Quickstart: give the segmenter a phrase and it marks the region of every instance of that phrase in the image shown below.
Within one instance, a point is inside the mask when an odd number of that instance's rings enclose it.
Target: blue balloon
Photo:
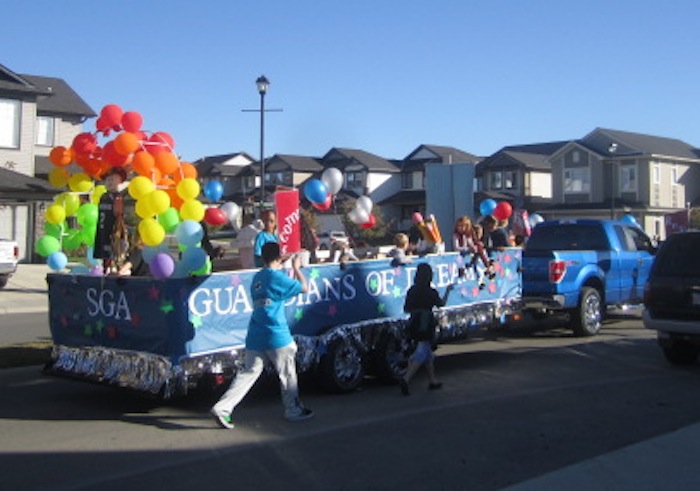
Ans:
[[[213,180],[208,182],[205,186],[204,193],[207,198],[212,202],[218,201],[222,198],[223,194],[223,186],[219,181]]]
[[[199,244],[202,240],[204,235],[204,231],[201,224],[199,222],[191,220],[185,220],[179,223],[175,231],[175,236],[179,244],[189,247]]]
[[[194,271],[198,270],[204,266],[208,257],[207,253],[200,247],[191,247],[183,252],[182,257],[182,262],[186,268],[190,271]]]
[[[495,200],[491,199],[487,199],[483,201],[482,201],[480,205],[480,213],[485,216],[487,216],[491,215],[496,208],[497,207],[497,203]]]
[[[57,251],[48,256],[47,260],[47,264],[49,268],[55,271],[59,271],[65,268],[68,262],[67,256],[62,251]]]
[[[304,193],[307,199],[311,202],[317,204],[324,204],[326,201],[328,195],[328,191],[326,186],[321,180],[317,179],[310,179],[304,186]]]

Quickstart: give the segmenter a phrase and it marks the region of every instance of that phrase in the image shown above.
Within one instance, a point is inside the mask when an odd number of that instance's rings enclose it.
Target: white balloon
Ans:
[[[232,202],[226,202],[219,207],[224,213],[229,221],[230,222],[235,221],[238,217],[240,213],[240,207],[236,203]]]
[[[360,225],[369,222],[369,213],[365,210],[357,206],[356,208],[349,212],[348,215],[349,220],[356,224]]]
[[[339,169],[331,167],[332,168],[328,168],[322,173],[321,180],[325,185],[328,191],[331,195],[335,195],[339,192],[342,187],[343,183],[343,177],[342,173]]]
[[[372,199],[367,196],[361,196],[357,199],[356,203],[356,207],[365,211],[368,215],[370,214],[372,210],[373,204]]]

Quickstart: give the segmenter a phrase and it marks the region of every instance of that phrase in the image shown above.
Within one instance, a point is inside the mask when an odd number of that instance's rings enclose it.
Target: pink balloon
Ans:
[[[412,216],[412,218],[413,222],[417,224],[422,222],[425,220],[420,212],[414,212]]]

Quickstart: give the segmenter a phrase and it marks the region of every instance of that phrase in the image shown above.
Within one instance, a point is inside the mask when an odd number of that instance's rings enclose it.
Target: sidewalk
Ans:
[[[0,315],[37,312],[43,312],[48,311],[48,301],[46,276],[51,270],[46,264],[19,264],[16,273],[10,277],[8,283],[4,288],[0,290]]]

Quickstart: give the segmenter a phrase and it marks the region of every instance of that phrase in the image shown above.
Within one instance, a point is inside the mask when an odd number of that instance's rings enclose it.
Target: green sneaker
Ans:
[[[231,415],[224,415],[220,414],[213,409],[210,411],[215,418],[219,426],[226,429],[233,429],[234,425],[231,419]]]

